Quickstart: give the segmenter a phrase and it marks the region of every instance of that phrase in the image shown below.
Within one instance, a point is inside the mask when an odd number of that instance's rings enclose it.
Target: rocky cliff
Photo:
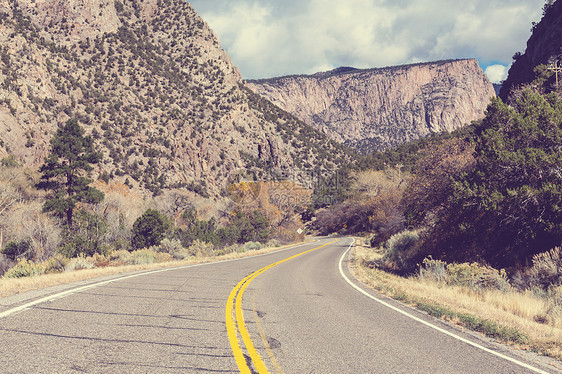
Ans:
[[[57,126],[74,117],[96,138],[97,146],[104,152],[104,161],[96,170],[94,177],[125,182],[138,190],[155,192],[172,187],[185,188],[218,197],[229,177],[239,169],[252,169],[258,176],[275,168],[288,169],[295,167],[330,167],[349,158],[340,145],[326,140],[325,136],[258,97],[244,87],[239,74],[212,31],[187,2],[181,0],[0,0],[0,158],[11,154],[24,164],[37,167],[49,151],[49,141]]]
[[[509,70],[508,77],[503,85],[499,95],[504,101],[507,101],[512,91],[522,86],[531,82],[535,79],[535,75],[534,70],[536,66],[543,64],[550,64],[558,61],[562,63],[562,0],[558,0],[550,5],[545,5],[543,17],[540,22],[534,25],[532,35],[528,41],[524,54],[518,53],[514,54],[514,62]]]
[[[348,144],[364,152],[383,149],[436,132],[451,131],[482,117],[491,97],[495,96],[494,89],[475,60],[451,60],[377,69],[361,70],[350,68],[340,68],[333,71],[307,76],[293,76],[246,82],[249,88],[338,141]]]

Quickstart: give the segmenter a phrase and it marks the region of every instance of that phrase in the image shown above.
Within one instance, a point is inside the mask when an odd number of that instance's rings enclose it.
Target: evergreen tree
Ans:
[[[523,91],[513,108],[495,98],[487,111],[487,115],[477,132],[476,151],[476,165],[474,169],[454,181],[453,205],[449,215],[442,218],[442,237],[449,237],[449,253],[471,258],[481,258],[497,266],[512,266],[523,263],[537,253],[551,249],[562,242],[562,103],[554,93],[544,96],[527,89]]]
[[[134,249],[148,248],[152,246],[156,246],[160,244],[164,238],[164,234],[170,229],[170,224],[164,215],[157,210],[153,209],[148,209],[145,213],[136,220],[133,226],[131,244]]]
[[[101,153],[95,150],[92,136],[84,136],[84,131],[75,119],[71,119],[64,125],[59,128],[51,140],[51,152],[45,159],[44,164],[40,167],[41,179],[37,186],[40,189],[51,191],[51,195],[44,204],[43,212],[51,212],[65,221],[68,226],[72,227],[73,214],[78,202],[97,203],[103,200],[104,194],[100,191],[88,185],[93,181],[86,176],[93,170],[92,164],[98,163],[102,157]]]

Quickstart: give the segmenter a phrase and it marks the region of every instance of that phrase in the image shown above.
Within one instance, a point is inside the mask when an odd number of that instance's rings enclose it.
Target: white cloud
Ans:
[[[228,51],[245,78],[263,78],[288,74],[308,73],[319,67],[337,66],[374,67],[442,59],[474,57],[484,61],[495,61],[507,65],[516,51],[522,50],[530,34],[531,22],[539,20],[543,0],[467,0],[461,3],[448,0],[319,0],[239,0],[235,2],[227,0],[191,0],[192,4],[220,37],[224,48]]]
[[[489,80],[493,83],[500,83],[506,79],[508,74],[508,66],[497,64],[496,65],[492,65],[488,66],[485,70],[485,74],[488,76]]]

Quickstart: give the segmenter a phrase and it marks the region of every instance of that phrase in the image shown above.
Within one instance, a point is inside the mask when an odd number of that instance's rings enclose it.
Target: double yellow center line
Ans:
[[[242,308],[242,299],[244,292],[250,283],[258,276],[264,272],[280,264],[305,254],[324,247],[330,244],[335,243],[338,239],[332,241],[312,249],[273,263],[258,270],[249,275],[239,282],[230,294],[227,302],[225,315],[227,331],[233,353],[241,374],[252,373],[242,351],[238,338],[239,333],[250,357],[258,373],[269,373],[265,365],[256,350],[252,342],[244,320]]]

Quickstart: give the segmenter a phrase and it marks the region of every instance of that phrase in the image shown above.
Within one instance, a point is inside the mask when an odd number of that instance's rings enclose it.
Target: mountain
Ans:
[[[543,12],[543,16],[540,22],[533,25],[532,34],[527,43],[526,50],[522,55],[519,51],[513,56],[514,60],[499,95],[504,101],[508,100],[513,90],[531,82],[535,79],[534,69],[537,65],[544,64],[551,64],[557,61],[562,63],[562,0],[558,0],[552,3],[548,2],[544,7]],[[558,79],[562,79],[561,74]]]
[[[482,118],[491,97],[495,96],[494,89],[475,59],[465,60],[451,60],[383,68],[362,70],[345,67],[328,72],[311,75],[290,76],[271,79],[247,81],[247,86],[262,96],[338,141],[365,152],[385,149],[436,132],[455,130],[474,120]]]
[[[214,33],[185,0],[0,0],[0,158],[11,155],[24,164],[37,168],[49,151],[49,140],[58,126],[75,117],[96,140],[96,145],[104,153],[104,162],[95,170],[94,177],[126,183],[138,191],[156,193],[165,188],[187,188],[206,196],[219,197],[230,177],[239,170],[251,170],[259,178],[275,169],[288,170],[298,168],[332,168],[353,158],[348,152],[319,132],[244,88],[239,72],[223,49]]]

